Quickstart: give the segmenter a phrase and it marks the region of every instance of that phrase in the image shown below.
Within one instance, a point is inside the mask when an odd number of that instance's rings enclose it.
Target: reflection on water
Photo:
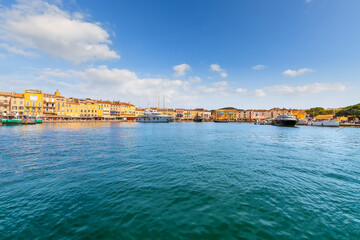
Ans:
[[[50,123],[39,125],[0,127],[0,239],[58,239],[62,238],[89,239],[297,239],[360,239],[360,210],[359,206],[360,192],[360,129],[348,128],[341,131],[331,128],[311,128],[307,127],[287,128],[234,123],[223,124],[209,123],[187,123],[147,124],[115,122],[73,122],[69,123]]]

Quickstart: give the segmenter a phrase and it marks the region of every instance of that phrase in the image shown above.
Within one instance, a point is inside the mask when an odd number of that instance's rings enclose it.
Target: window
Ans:
[[[41,102],[38,102],[38,106],[41,107]]]
[[[30,104],[28,100],[26,103],[26,106],[30,106]]]

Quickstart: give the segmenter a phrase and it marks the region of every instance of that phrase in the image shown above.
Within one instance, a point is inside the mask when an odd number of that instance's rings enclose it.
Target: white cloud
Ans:
[[[218,72],[222,78],[226,78],[228,76],[226,72],[226,70],[221,68],[220,65],[216,64],[211,64],[210,66],[210,70],[216,72]]]
[[[314,70],[306,68],[301,68],[303,69],[295,70],[290,70],[290,69],[283,72],[283,75],[286,76],[294,77],[302,75],[309,72],[314,72]]]
[[[62,71],[58,69],[44,69],[38,80],[49,85],[52,85],[57,88],[59,83],[63,83],[63,90],[78,97],[88,97],[117,100],[116,99],[136,101],[141,106],[146,106],[148,102],[156,98],[156,93],[166,97],[166,102],[171,103],[176,103],[185,105],[194,103],[197,99],[202,98],[190,87],[199,82],[200,78],[196,77],[192,78],[187,81],[178,80],[174,80],[166,78],[139,78],[136,73],[126,69],[110,68],[104,65],[101,66],[91,67],[84,70],[72,70]]]
[[[211,94],[214,96],[222,96],[224,97],[239,94],[245,94],[249,90],[241,88],[233,89],[229,84],[227,81],[219,81],[211,84],[211,87],[205,86],[206,85],[197,86],[196,88],[199,92],[199,94]]]
[[[266,65],[255,65],[257,66],[253,66],[252,69],[255,70],[261,70],[267,67]]]
[[[265,91],[280,94],[310,94],[324,92],[332,91],[333,92],[341,92],[347,90],[348,90],[348,88],[345,84],[341,83],[311,83],[313,84],[308,84],[301,86],[300,86],[278,85],[264,88]]]
[[[194,77],[189,77],[188,80],[190,83],[200,83],[202,81],[200,77],[196,76]]]
[[[255,96],[260,97],[265,97],[267,95],[265,91],[262,89],[256,89],[254,92]]]
[[[235,92],[240,94],[244,94],[248,93],[248,90],[243,88],[239,88],[235,89]]]
[[[56,5],[40,0],[28,1],[21,0],[7,8],[0,9],[0,39],[7,42],[25,49],[37,50],[56,58],[60,58],[75,63],[98,60],[119,59],[120,57],[117,53],[109,48],[110,41],[108,33],[101,27],[99,23],[93,23],[84,20],[82,15],[78,13],[68,13],[62,10]]]
[[[311,0],[305,0],[305,3],[311,3],[313,1]]]
[[[25,50],[12,46],[7,45],[9,44],[4,43],[0,43],[0,48],[1,48],[7,51],[7,52],[19,55],[26,56],[35,56],[35,54],[31,52],[27,51],[23,51]]]
[[[222,78],[226,78],[228,76],[226,72],[221,72],[220,75]]]
[[[187,64],[183,63],[184,64],[175,65],[173,68],[174,72],[175,70],[174,76],[176,77],[183,76],[187,73],[186,72],[191,70],[191,66]]]

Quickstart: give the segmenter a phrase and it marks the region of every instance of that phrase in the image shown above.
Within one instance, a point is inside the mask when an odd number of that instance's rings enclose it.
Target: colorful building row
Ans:
[[[96,100],[90,99],[66,98],[57,91],[53,94],[44,93],[40,90],[26,89],[23,94],[12,92],[0,92],[0,115],[15,115],[38,116],[50,118],[96,118],[101,119],[105,118],[109,119],[124,118],[133,119],[144,111],[143,109],[137,108],[133,104],[116,101],[112,102],[108,101]]]
[[[307,117],[305,110],[291,109],[285,109],[275,108],[268,110],[240,110],[233,108],[221,108],[223,109],[216,110],[213,114],[213,119],[216,120],[239,121],[260,121],[268,119],[276,118],[279,115],[283,114],[295,116],[298,120],[303,119]]]

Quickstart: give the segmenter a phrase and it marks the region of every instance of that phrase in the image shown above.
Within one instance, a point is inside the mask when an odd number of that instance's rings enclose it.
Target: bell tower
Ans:
[[[60,97],[61,95],[58,89],[57,89],[55,93],[55,96]]]

